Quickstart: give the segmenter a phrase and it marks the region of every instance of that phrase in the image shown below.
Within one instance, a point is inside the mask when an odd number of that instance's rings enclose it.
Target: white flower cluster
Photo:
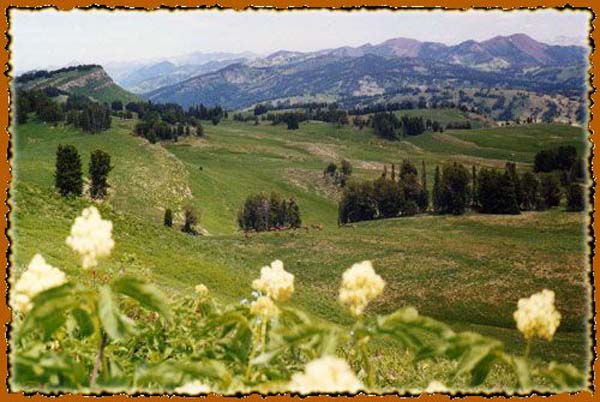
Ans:
[[[210,387],[197,380],[189,382],[181,386],[174,389],[174,392],[178,394],[193,395],[207,394],[211,392]]]
[[[363,261],[363,262],[355,264],[343,274],[341,287],[340,288],[339,299],[341,303],[349,307],[350,311],[356,316],[361,315],[368,304],[382,293],[386,282],[375,272],[370,261]]]
[[[266,320],[274,318],[279,315],[279,309],[272,300],[272,299],[266,296],[261,296],[251,304],[250,310],[251,314],[262,318]]]
[[[527,340],[537,337],[551,341],[556,330],[560,323],[561,315],[555,308],[554,304],[555,296],[554,292],[546,289],[535,294],[528,298],[523,298],[518,301],[518,308],[513,315],[519,330]]]
[[[438,381],[434,380],[429,383],[427,387],[424,391],[426,393],[434,394],[435,393],[445,393],[449,392],[449,389],[442,383]]]
[[[96,266],[99,258],[109,256],[114,245],[114,241],[112,238],[112,222],[101,218],[100,214],[94,206],[92,206],[83,210],[81,216],[77,217],[71,228],[70,236],[67,237],[66,244],[81,255],[83,268],[90,268]]]
[[[289,387],[290,391],[302,394],[321,393],[356,393],[364,387],[358,379],[346,361],[332,356],[325,356],[310,362],[306,365],[304,373],[297,373],[293,375]]]
[[[26,271],[21,276],[14,286],[14,290],[12,304],[15,310],[25,313],[29,311],[33,306],[31,301],[35,296],[44,291],[61,285],[67,282],[64,272],[48,264],[40,254],[36,254],[30,262]]]
[[[294,290],[294,275],[284,270],[283,262],[277,260],[272,262],[270,267],[266,266],[261,269],[261,274],[260,278],[253,281],[252,288],[271,298],[276,301],[284,301],[290,298]]]
[[[199,284],[195,286],[195,290],[197,297],[200,302],[204,302],[208,300],[210,295],[209,289],[203,284]]]

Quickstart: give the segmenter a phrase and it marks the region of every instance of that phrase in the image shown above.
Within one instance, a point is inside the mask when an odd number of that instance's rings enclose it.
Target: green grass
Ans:
[[[36,252],[42,252],[51,264],[62,268],[72,277],[89,274],[80,270],[74,255],[64,243],[72,221],[90,201],[86,199],[61,199],[53,190],[54,157],[57,145],[69,143],[78,147],[86,169],[90,152],[100,148],[110,153],[114,167],[109,179],[111,186],[108,201],[98,205],[103,215],[114,221],[116,246],[112,257],[101,265],[108,273],[123,269],[159,283],[168,293],[191,292],[196,283],[205,283],[221,300],[236,300],[249,296],[251,280],[259,275],[260,267],[280,258],[296,278],[296,291],[291,302],[319,317],[345,326],[351,319],[335,301],[342,272],[356,262],[369,258],[387,283],[384,296],[369,308],[368,314],[389,312],[404,305],[413,305],[426,314],[450,323],[454,328],[473,330],[502,339],[511,351],[522,352],[524,345],[511,317],[518,299],[545,288],[554,289],[563,321],[553,343],[535,342],[532,351],[536,359],[566,361],[585,369],[590,359],[586,325],[588,300],[587,263],[585,256],[585,214],[566,213],[558,209],[540,213],[528,213],[518,216],[468,215],[459,217],[430,215],[362,223],[340,229],[336,224],[337,192],[321,178],[327,161],[351,160],[357,177],[376,178],[383,164],[410,158],[415,162],[426,161],[430,180],[435,165],[458,161],[493,167],[513,151],[521,162],[531,163],[536,150],[560,144],[575,144],[581,148],[583,133],[567,126],[534,126],[481,130],[459,130],[443,133],[473,146],[441,142],[429,134],[393,143],[375,138],[369,130],[341,128],[322,123],[303,123],[299,130],[289,131],[284,127],[225,121],[216,126],[205,123],[206,139],[185,139],[177,143],[151,145],[131,134],[134,121],[113,119],[112,129],[92,136],[72,129],[33,123],[18,126],[14,138],[14,178],[11,188],[12,278],[16,277]],[[274,190],[297,198],[306,224],[324,224],[324,230],[255,234],[248,239],[236,229],[235,216],[245,197],[252,192]],[[189,202],[202,212],[201,225],[211,235],[195,238],[161,226],[164,208],[174,208],[177,228],[182,224],[181,208]],[[388,345],[381,345],[382,370],[397,371],[397,353]]]

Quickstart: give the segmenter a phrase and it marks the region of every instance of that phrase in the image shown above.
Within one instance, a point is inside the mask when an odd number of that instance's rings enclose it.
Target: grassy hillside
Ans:
[[[566,213],[561,209],[510,216],[468,214],[460,217],[428,215],[362,223],[343,228],[337,227],[337,193],[321,176],[327,161],[351,160],[356,176],[373,178],[379,175],[383,163],[398,163],[405,157],[419,164],[425,160],[431,184],[435,165],[459,161],[480,166],[501,166],[511,154],[526,169],[537,150],[565,143],[584,147],[582,131],[568,126],[523,126],[511,128],[462,131],[429,134],[393,143],[375,138],[370,131],[311,122],[292,132],[282,126],[258,125],[225,121],[215,127],[205,122],[206,139],[189,139],[165,145],[151,145],[131,135],[133,121],[114,119],[111,130],[94,136],[70,129],[34,123],[18,126],[14,138],[14,179],[11,185],[12,219],[11,225],[13,278],[24,268],[35,252],[42,251],[49,262],[75,277],[89,274],[77,268],[73,254],[64,242],[72,221],[90,201],[86,199],[61,199],[52,188],[56,145],[69,143],[78,147],[86,168],[90,152],[100,148],[110,153],[115,167],[110,176],[111,189],[108,200],[98,205],[103,215],[114,221],[116,246],[113,256],[102,265],[110,272],[129,271],[154,280],[170,293],[190,292],[201,281],[223,300],[238,300],[249,295],[251,280],[259,275],[260,267],[278,257],[296,277],[296,292],[291,302],[317,316],[345,326],[350,319],[336,301],[341,273],[353,263],[369,258],[388,284],[383,298],[369,308],[371,312],[387,312],[404,305],[413,305],[424,313],[451,323],[456,329],[471,329],[502,339],[512,351],[521,351],[524,346],[511,318],[518,299],[545,288],[555,290],[563,322],[552,344],[534,342],[532,352],[537,359],[569,361],[583,368],[588,364],[588,346],[585,325],[588,298],[586,272],[584,214]],[[237,231],[234,217],[248,193],[274,190],[297,197],[305,224],[324,224],[324,229],[254,235],[249,239]],[[203,212],[199,223],[211,235],[197,238],[161,226],[164,207],[176,210],[176,226],[182,225],[181,206],[190,203]],[[394,371],[394,358],[399,358],[388,344],[377,355],[383,370]],[[395,373],[400,381],[412,382],[416,373]],[[498,373],[490,381],[503,381]]]
[[[53,87],[65,92],[75,94],[87,96],[101,102],[105,102],[120,101],[124,103],[142,101],[140,97],[127,91],[116,84],[114,82],[101,66],[84,66],[80,68],[65,69],[66,71],[58,70],[54,72],[49,72],[46,76],[42,76],[21,82],[17,78],[16,86],[27,90],[48,88]]]

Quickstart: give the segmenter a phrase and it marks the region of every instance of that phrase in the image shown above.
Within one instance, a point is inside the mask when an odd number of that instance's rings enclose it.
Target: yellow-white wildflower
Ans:
[[[195,291],[197,295],[198,300],[202,302],[206,301],[209,299],[209,295],[210,293],[208,288],[203,284],[199,284],[195,286]]]
[[[250,309],[251,314],[268,320],[269,319],[277,317],[279,314],[279,309],[271,299],[270,297],[264,296],[260,296],[256,301],[252,302]]]
[[[211,392],[211,388],[207,385],[195,379],[194,381],[186,383],[179,387],[175,388],[175,393],[180,394],[190,395],[194,395],[207,394]]]
[[[527,298],[523,298],[518,301],[518,308],[513,315],[519,330],[527,340],[537,337],[551,341],[556,330],[560,323],[561,316],[554,306],[555,295],[553,291],[545,289]]]
[[[261,269],[261,274],[260,278],[253,281],[252,288],[271,298],[276,301],[284,301],[290,298],[294,290],[294,275],[284,270],[284,266],[280,259],[272,262],[270,267],[266,266]]]
[[[361,315],[368,304],[382,293],[386,282],[375,272],[370,261],[363,261],[363,262],[355,264],[343,274],[339,297],[340,302],[344,305],[348,306],[351,312],[356,316]]]
[[[73,250],[79,253],[82,259],[82,267],[87,268],[97,266],[99,258],[109,256],[114,245],[114,241],[112,238],[112,222],[101,218],[100,214],[94,206],[92,206],[83,210],[81,216],[76,218],[71,228],[70,236],[67,237],[66,242]]]
[[[364,387],[358,379],[346,361],[332,356],[325,356],[312,361],[307,364],[303,373],[297,373],[293,375],[289,387],[290,391],[302,394],[307,394],[320,392],[327,393],[356,393]]]
[[[438,381],[435,380],[430,382],[425,390],[425,393],[445,393],[449,392],[449,389],[442,383]]]
[[[44,291],[61,285],[67,282],[64,272],[48,264],[40,254],[36,254],[30,262],[26,271],[21,276],[14,286],[14,291],[12,301],[12,306],[18,311],[25,313],[29,311],[33,306],[31,301],[35,296]]]

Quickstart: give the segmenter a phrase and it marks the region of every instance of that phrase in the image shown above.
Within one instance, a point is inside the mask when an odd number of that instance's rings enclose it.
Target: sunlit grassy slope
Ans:
[[[291,302],[322,318],[346,325],[350,317],[335,303],[341,273],[353,263],[369,258],[388,284],[383,296],[368,312],[388,312],[403,305],[413,305],[424,313],[452,324],[456,329],[471,329],[503,339],[513,352],[524,348],[511,316],[518,299],[545,288],[555,289],[563,323],[553,343],[534,343],[533,353],[539,359],[569,361],[583,368],[587,363],[587,337],[585,331],[587,301],[584,214],[565,213],[560,209],[517,216],[469,215],[459,217],[424,215],[417,217],[360,223],[343,229],[337,226],[337,192],[322,179],[322,171],[328,161],[351,160],[357,177],[376,178],[383,165],[409,158],[419,165],[425,160],[431,186],[435,165],[459,161],[469,165],[502,167],[505,159],[515,158],[521,168],[528,168],[537,150],[563,144],[572,144],[583,150],[584,142],[582,130],[568,126],[542,125],[462,131],[429,134],[393,143],[375,138],[370,131],[313,122],[302,124],[300,130],[288,131],[285,127],[225,121],[216,126],[204,123],[207,139],[186,139],[175,144],[151,145],[131,134],[134,122],[115,119],[109,132],[91,135],[66,128],[54,128],[36,122],[17,127],[13,142],[15,154],[11,198],[13,209],[11,224],[13,276],[24,267],[35,252],[42,252],[49,262],[66,270],[73,277],[89,274],[78,269],[75,257],[64,243],[72,221],[90,201],[85,198],[65,201],[53,192],[54,161],[57,144],[75,144],[83,158],[86,170],[90,152],[100,148],[110,153],[115,167],[110,176],[111,191],[107,201],[99,205],[101,212],[115,223],[116,248],[112,257],[102,265],[105,272],[132,271],[157,282],[170,293],[191,291],[195,284],[203,282],[221,299],[234,300],[249,296],[251,280],[258,275],[260,268],[278,257],[296,277],[296,291]],[[246,236],[236,230],[235,214],[246,196],[253,192],[274,190],[297,197],[305,224],[321,224],[325,229]],[[176,225],[181,225],[181,207],[189,203],[201,210],[201,225],[209,235],[195,238],[161,226],[164,207],[176,210]]]

